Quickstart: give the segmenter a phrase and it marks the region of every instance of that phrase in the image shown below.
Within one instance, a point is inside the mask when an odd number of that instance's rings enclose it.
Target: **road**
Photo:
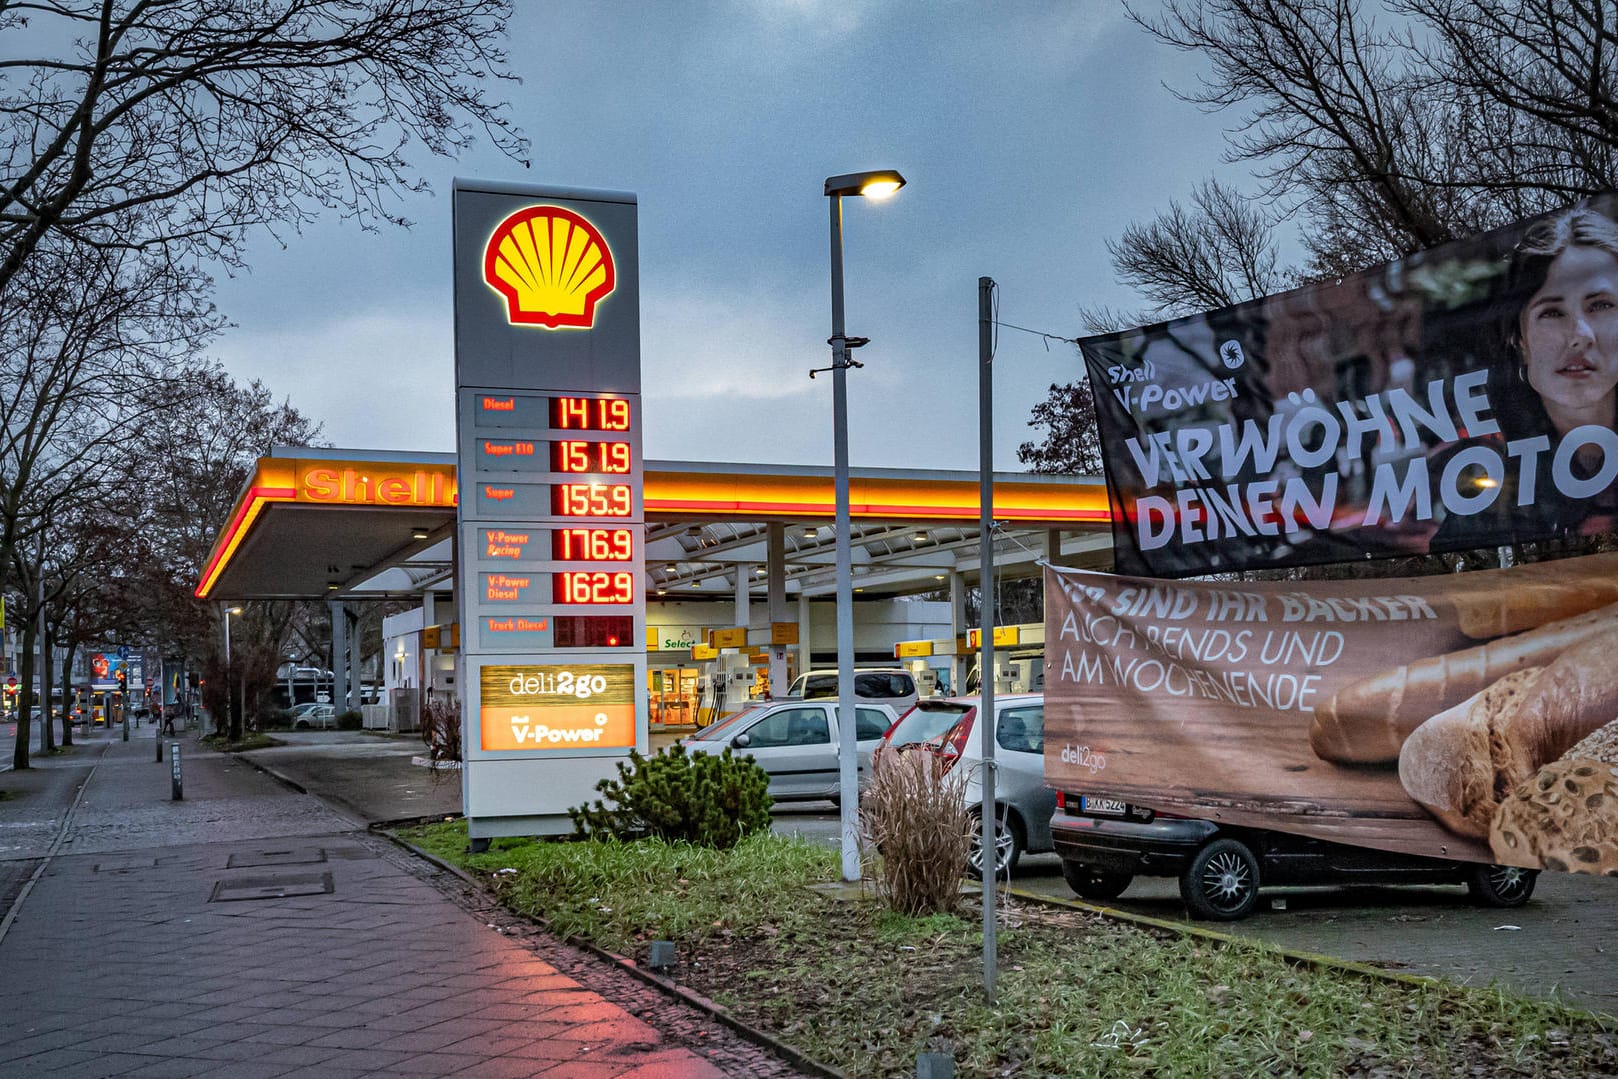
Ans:
[[[1408,887],[1277,890],[1252,918],[1218,928],[1233,935],[1290,949],[1483,986],[1494,980],[1524,995],[1558,998],[1583,1008],[1618,1015],[1618,881],[1565,874],[1542,873],[1534,899],[1525,908],[1503,911],[1472,907],[1461,887]],[[275,736],[289,744],[248,755],[348,815],[367,821],[414,819],[460,812],[459,773],[439,774],[411,762],[421,755],[421,743],[412,737],[384,737],[361,732],[297,732]],[[1111,907],[1168,921],[1187,920],[1173,880],[1141,877]],[[840,823],[829,802],[779,806],[774,816],[776,831],[835,846]],[[1015,887],[1037,894],[1073,901],[1054,854],[1025,856],[1016,874]]]

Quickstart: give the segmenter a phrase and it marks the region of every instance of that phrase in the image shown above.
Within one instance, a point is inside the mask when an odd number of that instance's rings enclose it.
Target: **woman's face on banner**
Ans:
[[[1614,389],[1618,384],[1618,257],[1600,248],[1574,245],[1555,258],[1550,265],[1545,283],[1530,299],[1522,315],[1524,374],[1529,384],[1539,393],[1559,431],[1581,423],[1614,423]]]

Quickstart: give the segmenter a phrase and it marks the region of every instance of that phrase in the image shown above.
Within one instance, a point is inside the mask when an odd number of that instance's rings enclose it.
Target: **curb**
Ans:
[[[1005,893],[1023,901],[1053,907],[1083,910],[1101,915],[1116,921],[1193,937],[1227,945],[1238,945],[1262,949],[1298,965],[1314,969],[1346,973],[1393,982],[1410,988],[1467,989],[1482,991],[1485,987],[1464,985],[1444,978],[1389,970],[1373,965],[1323,954],[1290,949],[1191,924],[1152,917],[1077,899],[1068,900],[1008,887]],[[1610,1022],[1613,1017],[1607,1014],[1588,1010],[1556,1000],[1547,1000],[1552,1004],[1593,1020]]]
[[[1166,931],[1228,945],[1238,945],[1263,949],[1295,963],[1313,968],[1333,970],[1390,980],[1412,987],[1450,986],[1454,984],[1440,978],[1394,971],[1372,965],[1322,954],[1292,950],[1191,924],[1153,917],[1077,899],[1068,900],[1009,887],[1005,893],[1022,901],[1054,907],[1082,910],[1102,915],[1114,920],[1142,927]]]
[[[735,1017],[714,1001],[640,966],[632,959],[603,949],[586,940],[574,937],[558,937],[565,943],[613,965],[625,973],[661,991],[673,999],[699,1010],[741,1037],[805,1072],[826,1079],[849,1079],[844,1074],[804,1054],[795,1047]],[[390,831],[378,829],[380,833],[402,848],[485,894],[490,894],[484,883],[458,867],[412,844]],[[516,914],[549,930],[551,925],[545,919]]]

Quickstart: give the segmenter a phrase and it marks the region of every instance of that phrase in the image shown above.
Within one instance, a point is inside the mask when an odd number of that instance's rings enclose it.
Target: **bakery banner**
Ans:
[[[1046,569],[1045,771],[1047,786],[1165,812],[1417,855],[1618,875],[1618,553],[1506,569],[1431,577],[1328,582],[1244,583],[1173,582],[1057,568]]]
[[[1569,534],[1605,533],[1618,526],[1618,434],[1614,425],[1618,374],[1618,195],[1609,194],[1561,211],[1452,243],[1356,275],[1169,322],[1080,341],[1096,406],[1112,507],[1117,571],[1162,577],[1459,550]]]

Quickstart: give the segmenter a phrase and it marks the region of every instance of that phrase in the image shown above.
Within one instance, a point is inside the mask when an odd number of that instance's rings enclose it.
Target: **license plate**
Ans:
[[[1123,816],[1126,811],[1125,803],[1119,800],[1081,796],[1081,810],[1094,815],[1117,816]]]

